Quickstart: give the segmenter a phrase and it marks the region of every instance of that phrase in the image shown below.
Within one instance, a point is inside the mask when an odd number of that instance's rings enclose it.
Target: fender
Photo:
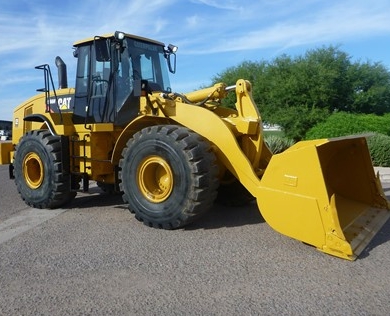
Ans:
[[[115,144],[111,158],[111,162],[114,166],[118,165],[121,158],[122,151],[126,144],[129,139],[137,132],[146,127],[156,125],[169,124],[173,122],[168,119],[163,117],[141,116],[135,119],[126,126],[121,133],[118,138]]]
[[[34,115],[29,115],[23,118],[24,121],[37,122],[41,122],[45,123],[48,129],[53,136],[59,136],[56,132],[51,122],[48,118],[41,114],[32,114]]]

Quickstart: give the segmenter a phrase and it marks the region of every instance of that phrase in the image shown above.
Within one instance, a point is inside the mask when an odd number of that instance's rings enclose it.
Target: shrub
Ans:
[[[288,138],[275,135],[266,135],[265,137],[265,141],[267,145],[270,149],[273,154],[281,153],[282,152],[293,145],[294,141]]]
[[[376,133],[371,136],[367,137],[367,141],[372,161],[374,166],[390,167],[390,136],[385,135]]]
[[[308,139],[312,139],[336,137],[350,135],[362,133],[367,131],[374,132],[390,136],[390,114],[380,116],[372,114],[351,114],[343,112],[338,112],[333,114],[325,121],[316,125],[307,132],[305,138]]]

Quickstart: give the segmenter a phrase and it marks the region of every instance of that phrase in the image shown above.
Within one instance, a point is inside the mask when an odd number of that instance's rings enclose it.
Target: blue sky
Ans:
[[[390,0],[298,0],[255,0],[251,1],[233,0],[85,0],[65,0],[61,1],[43,0],[3,0],[0,13],[0,119],[11,120],[13,108],[36,93],[36,89],[43,87],[43,72],[33,69],[37,65],[48,63],[51,67],[56,82],[57,76],[54,60],[58,54],[67,63],[69,85],[74,86],[76,60],[73,56],[72,46],[75,41],[88,37],[110,33],[118,30],[178,45],[177,72],[169,78],[174,91],[187,92],[210,84],[213,77],[230,67],[245,61],[271,60],[282,54],[294,56],[304,54],[307,50],[337,44],[355,60],[381,62],[390,70]]]

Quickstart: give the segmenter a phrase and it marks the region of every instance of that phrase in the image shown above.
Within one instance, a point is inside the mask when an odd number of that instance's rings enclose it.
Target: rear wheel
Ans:
[[[124,193],[124,200],[129,203],[129,210],[135,213],[137,219],[149,226],[160,228],[171,229],[181,227],[193,221],[196,217],[210,209],[216,196],[216,191],[218,186],[216,158],[208,142],[195,133],[186,128],[173,125],[164,125],[145,128],[136,134],[128,142],[122,153],[123,158],[120,162],[121,172],[120,170],[121,189]]]
[[[14,173],[16,186],[23,200],[29,205],[36,208],[54,208],[59,207],[70,201],[77,193],[71,191],[70,180],[70,175],[65,170],[62,160],[62,151],[61,138],[57,136],[53,136],[49,131],[44,130],[30,131],[24,136],[16,147],[14,163]]]

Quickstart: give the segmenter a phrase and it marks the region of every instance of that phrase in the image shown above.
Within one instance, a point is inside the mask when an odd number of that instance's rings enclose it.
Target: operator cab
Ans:
[[[76,43],[74,55],[78,60],[76,77],[73,119],[74,124],[89,123],[113,123],[117,125],[125,125],[138,115],[141,90],[141,84],[148,94],[155,91],[162,92],[171,92],[168,70],[174,74],[176,59],[175,54],[177,47],[170,45],[166,49],[163,43],[115,31],[114,35],[99,37]]]

